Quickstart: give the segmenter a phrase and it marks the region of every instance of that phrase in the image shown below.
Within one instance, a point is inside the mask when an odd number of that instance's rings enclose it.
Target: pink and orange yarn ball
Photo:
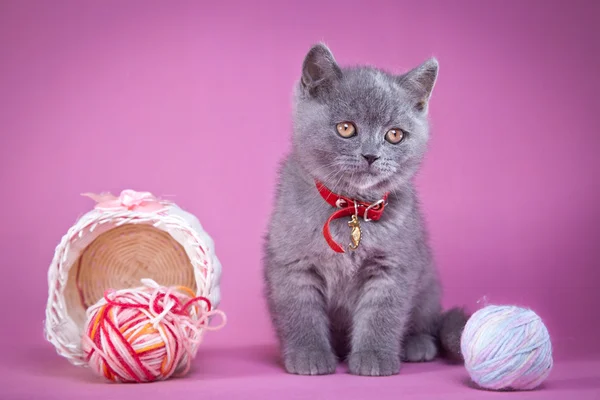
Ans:
[[[86,354],[89,367],[98,374],[111,381],[129,383],[138,383],[164,380],[176,375],[185,375],[188,371],[202,338],[202,330],[218,330],[225,324],[225,316],[220,310],[211,310],[210,301],[203,297],[195,297],[194,292],[186,287],[168,288],[162,287],[150,280],[145,280],[145,287],[115,291],[107,291],[103,298],[87,310],[87,322],[82,341],[82,349]],[[222,319],[221,326],[209,327],[209,318],[218,313]]]

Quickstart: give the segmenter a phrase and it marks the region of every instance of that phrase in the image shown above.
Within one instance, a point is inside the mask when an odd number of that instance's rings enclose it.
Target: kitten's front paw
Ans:
[[[288,373],[302,375],[317,375],[334,374],[337,364],[337,360],[334,354],[330,351],[296,349],[287,351],[284,355],[284,360],[285,368]]]
[[[400,369],[400,359],[398,354],[392,353],[386,353],[375,351],[361,351],[350,354],[348,361],[348,365],[350,373],[355,375],[372,376],[388,376],[398,374]]]

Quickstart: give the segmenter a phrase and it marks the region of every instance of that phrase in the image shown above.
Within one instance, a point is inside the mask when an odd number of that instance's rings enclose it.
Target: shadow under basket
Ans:
[[[212,308],[217,308],[220,301],[219,285],[221,266],[214,252],[214,243],[195,217],[169,202],[161,202],[165,207],[153,211],[118,209],[105,210],[97,207],[83,216],[68,232],[57,247],[48,273],[49,295],[46,313],[45,328],[46,337],[56,348],[57,352],[76,365],[85,365],[85,356],[81,349],[81,340],[86,320],[86,310],[100,300],[108,289],[116,290],[143,286],[141,280],[148,277],[163,286],[184,286],[190,288],[196,295],[209,298]]]

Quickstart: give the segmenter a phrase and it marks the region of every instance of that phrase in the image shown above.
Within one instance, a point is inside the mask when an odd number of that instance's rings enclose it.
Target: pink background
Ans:
[[[442,66],[431,104],[433,141],[418,182],[445,291],[445,305],[464,304],[474,310],[484,295],[491,303],[512,303],[531,307],[544,318],[552,335],[557,359],[577,364],[559,364],[546,389],[528,396],[563,396],[571,389],[592,397],[600,392],[600,376],[585,373],[600,367],[577,357],[599,353],[600,315],[600,245],[599,128],[598,105],[600,58],[597,22],[600,3],[592,1],[306,1],[292,5],[284,2],[180,1],[2,1],[0,5],[0,249],[2,254],[0,288],[2,310],[0,372],[8,398],[49,397],[78,398],[90,375],[67,364],[42,337],[47,291],[47,269],[59,239],[92,203],[78,194],[132,188],[167,197],[197,216],[216,242],[218,255],[224,266],[222,307],[230,321],[225,330],[207,336],[196,371],[184,380],[149,386],[92,386],[103,399],[119,393],[206,392],[231,398],[255,395],[327,397],[344,387],[346,398],[363,393],[423,395],[425,389],[462,398],[480,398],[482,393],[466,387],[464,369],[436,364],[406,367],[402,375],[381,381],[349,376],[307,378],[285,375],[276,363],[274,340],[262,296],[261,244],[273,198],[277,164],[289,149],[291,94],[304,55],[313,42],[326,41],[341,64],[369,63],[401,73],[435,54]]]

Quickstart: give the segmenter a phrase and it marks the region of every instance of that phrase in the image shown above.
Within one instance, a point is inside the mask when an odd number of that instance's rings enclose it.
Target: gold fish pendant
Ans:
[[[357,217],[357,215],[352,215],[352,219],[348,223],[348,224],[351,229],[351,244],[349,245],[350,249],[355,250],[357,249],[360,243],[361,239],[361,230],[360,223]]]

